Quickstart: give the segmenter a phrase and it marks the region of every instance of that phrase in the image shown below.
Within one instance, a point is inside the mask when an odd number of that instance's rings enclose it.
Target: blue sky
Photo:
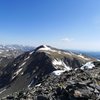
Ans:
[[[45,44],[53,46],[60,48],[69,49],[78,49],[85,50],[100,51],[100,44],[99,46],[100,40],[100,0],[0,0],[0,43],[3,44],[17,44],[30,45],[37,46],[41,44]]]

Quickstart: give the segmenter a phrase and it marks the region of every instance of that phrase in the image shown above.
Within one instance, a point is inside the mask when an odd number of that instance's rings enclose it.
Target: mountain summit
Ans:
[[[66,51],[58,49],[46,45],[42,45],[31,51],[26,52],[14,59],[14,61],[10,63],[0,71],[0,98],[6,98],[8,94],[9,95],[10,95],[14,93],[18,93],[21,91],[28,91],[33,90],[33,87],[37,86],[41,86],[38,84],[44,84],[44,79],[47,84],[48,84],[49,81],[53,81],[54,77],[58,78],[56,80],[59,84],[58,80],[60,76],[61,78],[62,81],[63,79],[63,77],[65,77],[68,78],[68,76],[66,76],[68,73],[71,74],[70,78],[73,77],[72,73],[76,73],[76,77],[78,72],[81,75],[83,72],[85,74],[84,70],[88,71],[97,68],[100,64],[100,62],[93,58],[80,54],[69,51]],[[89,76],[83,76],[87,78]],[[65,83],[62,82],[65,86],[66,87]],[[49,100],[47,99],[42,99],[45,100]],[[78,83],[78,79],[77,77],[77,81]],[[54,86],[57,84],[55,83],[53,84],[55,84]],[[66,81],[67,83],[67,78]],[[82,73],[80,73],[81,71]],[[53,87],[52,85],[51,87]],[[39,98],[38,100],[40,100]],[[69,98],[68,100],[70,100]],[[75,80],[76,82],[76,79]]]

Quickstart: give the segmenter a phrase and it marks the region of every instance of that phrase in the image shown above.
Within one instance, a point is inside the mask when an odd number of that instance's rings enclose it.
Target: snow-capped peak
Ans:
[[[51,50],[48,46],[44,45],[42,47],[37,50]]]

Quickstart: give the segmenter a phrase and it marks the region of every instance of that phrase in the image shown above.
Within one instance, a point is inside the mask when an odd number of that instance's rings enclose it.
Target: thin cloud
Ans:
[[[64,38],[60,40],[64,41],[69,42],[73,41],[73,39],[69,38]]]

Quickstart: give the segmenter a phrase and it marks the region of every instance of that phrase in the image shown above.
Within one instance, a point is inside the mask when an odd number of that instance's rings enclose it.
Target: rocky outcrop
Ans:
[[[17,100],[15,99],[22,100],[20,99],[27,100],[58,100],[100,100],[100,67],[90,70],[86,70],[84,71],[79,69],[79,70],[74,71],[66,72],[59,76],[55,76],[55,75],[51,73],[52,74],[47,75],[42,79],[41,83],[38,84],[31,88],[30,89],[21,91],[13,94],[9,96],[4,98],[3,100]],[[95,75],[94,73],[95,71]]]

